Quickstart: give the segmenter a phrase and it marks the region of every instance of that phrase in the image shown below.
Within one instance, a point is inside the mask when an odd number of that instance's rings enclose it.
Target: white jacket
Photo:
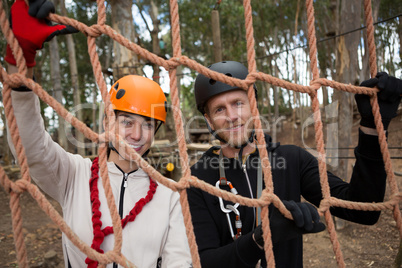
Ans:
[[[31,176],[41,189],[59,202],[62,208],[64,219],[70,228],[77,234],[79,238],[90,246],[93,239],[92,214],[89,183],[92,161],[77,155],[68,153],[51,139],[50,135],[45,131],[43,120],[40,114],[39,100],[33,92],[18,92],[12,91],[12,102],[18,126],[27,157]],[[160,183],[152,200],[146,204],[141,212],[133,222],[129,222],[123,230],[122,254],[137,267],[145,267],[156,268],[158,257],[162,257],[162,267],[191,267],[191,258],[178,193],[171,190]],[[149,176],[140,168],[128,176],[127,185],[124,196],[123,211],[123,218],[127,215],[138,200],[146,196],[149,186]],[[80,267],[86,267],[85,261],[86,257],[63,233],[63,247],[65,267],[68,267],[68,260],[73,268]],[[119,207],[120,191],[123,180],[123,173],[117,168],[113,162],[108,162],[109,177],[117,208]],[[113,225],[102,183],[101,177],[98,182],[102,228]],[[101,248],[106,252],[113,248],[114,240],[114,234],[109,234],[103,241]],[[12,144],[9,136],[9,144]],[[111,263],[106,267],[112,267]]]

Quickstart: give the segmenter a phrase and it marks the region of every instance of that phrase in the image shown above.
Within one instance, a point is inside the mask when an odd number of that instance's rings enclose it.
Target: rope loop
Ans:
[[[167,70],[170,71],[177,68],[177,67],[181,65],[180,60],[181,60],[180,57],[174,57],[166,61],[167,66]]]
[[[87,35],[92,37],[96,38],[102,35],[105,30],[104,26],[98,25],[99,24],[95,24],[90,27],[86,29],[86,31]]]
[[[319,83],[319,79],[313,79],[315,80],[311,80],[310,83],[310,88],[314,91],[318,91],[321,87],[322,86],[320,82]]]
[[[29,188],[27,187],[31,184],[26,180],[24,179],[20,179],[18,180],[13,184],[17,187],[12,187],[14,193],[15,192],[19,194],[23,193],[24,192]]]
[[[327,211],[330,209],[331,205],[331,200],[329,199],[322,199],[319,206],[318,210],[320,214],[321,215],[322,215]]]
[[[8,75],[4,77],[4,84],[8,84],[10,87],[11,88],[17,88],[25,85],[25,81],[28,79],[25,76],[19,73],[13,73],[15,74]]]

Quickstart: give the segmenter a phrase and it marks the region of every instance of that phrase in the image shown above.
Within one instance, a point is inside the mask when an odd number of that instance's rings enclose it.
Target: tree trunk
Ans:
[[[337,41],[336,62],[337,77],[336,80],[343,83],[348,83],[355,84],[357,80],[357,71],[359,68],[357,62],[357,51],[360,35],[356,33],[339,37]],[[353,119],[354,94],[337,90],[334,94],[334,100],[339,101],[338,110],[338,125],[339,129],[338,144],[340,148],[348,148],[350,145],[350,141]],[[342,18],[339,22],[339,26],[338,28],[340,32],[346,32],[359,27],[360,26],[361,12],[361,0],[351,1],[341,0],[341,9],[337,9],[342,14]],[[339,165],[337,169],[338,176],[347,181],[349,180],[348,171],[348,159],[339,159]],[[350,150],[341,150],[337,153],[341,157],[347,157]]]
[[[3,128],[2,145],[2,150],[3,154],[2,158],[4,162],[5,167],[6,166],[11,164],[11,158],[12,160],[11,154],[11,150],[10,152],[9,145],[7,140],[7,136],[8,128],[6,127]],[[7,124],[6,119],[4,108],[5,107],[0,107],[0,113],[2,122],[4,126]],[[3,101],[2,96],[1,94],[0,98],[3,103]],[[2,87],[1,90],[3,89]]]
[[[398,20],[397,25],[397,32],[399,39],[399,47],[401,48],[402,46],[402,21],[400,20]],[[400,49],[399,50],[399,56],[401,60],[402,58],[402,49]],[[400,63],[399,68],[402,68],[402,63]]]
[[[278,128],[277,127],[276,122],[279,117],[279,106],[278,91],[278,87],[274,86],[273,87],[274,109],[273,123],[272,126],[273,127],[272,138],[273,142],[277,142],[277,132]],[[278,77],[278,69],[276,65],[276,61],[274,59],[272,68],[273,74],[274,77]],[[277,35],[278,29],[276,26],[274,29],[274,46],[276,49],[278,42],[278,37]]]
[[[158,35],[159,33],[159,21],[158,17],[159,13],[158,8],[153,0],[151,0],[150,16],[153,24],[153,30],[151,31],[151,35],[152,43],[153,53],[160,56],[161,52],[160,46],[159,43],[159,39]],[[153,66],[153,79],[156,83],[160,84],[160,70],[158,65],[156,64],[152,64]]]
[[[61,104],[63,99],[61,83],[60,68],[60,62],[59,49],[57,40],[57,36],[49,42],[50,62],[50,69],[54,94],[55,99]],[[65,126],[65,119],[58,115],[58,124],[59,126],[57,130],[58,142],[60,146],[67,150],[68,150],[68,143],[66,135]]]
[[[308,104],[309,98],[307,94],[303,94],[304,98],[304,105],[301,105],[301,116],[302,120],[300,120],[304,123],[310,115],[310,113],[308,109],[304,109],[308,107]],[[305,84],[308,84],[311,79],[311,71],[309,65],[306,65],[305,80]],[[306,138],[307,140],[309,133],[309,128],[307,127],[302,129],[302,134],[305,140]],[[305,62],[307,62],[309,61],[308,56],[309,54],[307,50],[306,50],[304,54],[305,58]]]
[[[337,39],[336,62],[336,79],[338,82],[356,84],[357,80],[357,76],[359,68],[357,58],[357,51],[359,43],[360,33],[353,33],[348,35],[342,36]],[[333,94],[333,101],[337,101],[338,111],[338,136],[328,137],[333,143],[338,144],[338,148],[349,148],[351,140],[351,136],[353,121],[353,116],[354,94],[337,90]],[[335,17],[339,18],[337,30],[337,34],[349,31],[360,27],[361,11],[361,0],[352,1],[342,0],[339,3],[340,7],[335,10],[340,13]],[[342,149],[340,150],[327,150],[328,156],[333,157],[339,156],[338,162],[336,168],[336,174],[345,181],[349,181],[349,168],[348,163],[349,149]],[[337,230],[342,229],[346,226],[346,222],[340,219],[336,218],[335,223]],[[334,135],[337,131],[330,131]]]
[[[112,27],[115,31],[123,36],[134,43],[136,39],[136,34],[134,25],[133,21],[132,10],[132,6],[133,2],[128,0],[111,0],[112,20]],[[126,75],[131,74],[142,74],[141,68],[139,68],[137,55],[132,51],[123,46],[116,42],[114,42],[114,48],[113,46],[114,56],[113,71],[114,79],[116,80]]]
[[[298,92],[294,91],[293,92],[293,103],[292,118],[292,122],[291,126],[292,130],[291,139],[291,144],[294,144],[295,139],[295,131],[297,124],[296,120],[297,120],[296,114],[297,104]],[[300,6],[300,0],[297,0],[297,7],[295,17],[295,22],[294,37],[297,37],[298,31],[298,21]],[[293,83],[297,84],[298,82],[297,64],[295,55],[294,54],[292,55],[293,63],[294,74],[293,77]]]
[[[272,138],[273,142],[277,142],[277,132],[278,128],[277,127],[276,122],[279,117],[279,107],[278,92],[278,88],[277,86],[273,86],[273,90],[274,106],[274,114],[272,122],[273,122],[272,127],[273,127],[272,132]],[[274,72],[274,76],[276,77],[276,72]]]
[[[214,9],[211,14],[212,24],[213,43],[214,51],[214,58],[215,62],[219,62],[222,61],[222,52],[221,39],[220,26],[219,15],[219,11]]]
[[[292,127],[291,136],[291,144],[294,144],[295,139],[294,139],[296,134],[295,131],[297,124],[296,119],[297,121],[296,113],[297,105],[297,101],[298,95],[297,97],[298,92],[294,91],[293,92],[293,103],[292,118],[291,129]],[[298,80],[297,69],[296,59],[294,55],[291,57],[293,58],[294,72],[294,77],[293,82],[297,84]],[[299,108],[300,110],[300,106],[299,104]],[[299,4],[299,1],[298,2]]]
[[[75,45],[74,42],[73,37],[70,33],[69,35],[65,35],[67,46],[69,58],[69,62],[71,78],[71,82],[73,89],[74,99],[73,97],[74,102],[74,106],[76,109],[76,116],[78,120],[83,121],[82,109],[80,108],[81,102],[81,91],[79,87],[78,75],[76,59]],[[76,141],[77,153],[83,156],[86,156],[85,149],[85,142],[84,135],[80,131],[76,130],[75,137]],[[60,0],[61,12],[62,16],[68,16],[65,8],[65,4],[64,0]]]

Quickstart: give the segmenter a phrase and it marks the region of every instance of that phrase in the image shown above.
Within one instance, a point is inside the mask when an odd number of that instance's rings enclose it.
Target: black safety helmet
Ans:
[[[194,85],[197,108],[202,114],[205,114],[205,106],[207,101],[212,97],[225,92],[241,88],[234,86],[229,85],[205,76],[202,74],[198,74],[195,81],[195,85]],[[240,79],[245,79],[248,74],[248,70],[242,63],[234,61],[222,61],[208,66],[209,69],[214,71],[226,74],[228,76]],[[254,85],[255,92],[257,98],[257,92],[255,84]]]

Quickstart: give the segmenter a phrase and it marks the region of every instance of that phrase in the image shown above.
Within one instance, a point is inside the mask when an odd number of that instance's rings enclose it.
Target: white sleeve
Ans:
[[[175,191],[171,196],[171,205],[169,226],[169,230],[167,238],[162,254],[162,268],[174,267],[187,268],[192,267],[192,261],[185,228],[181,206],[179,199],[179,194]]]
[[[12,104],[20,135],[27,159],[31,176],[41,189],[53,198],[63,205],[67,193],[67,189],[72,185],[75,172],[76,167],[75,163],[81,156],[68,153],[60,146],[54,142],[45,129],[43,119],[40,113],[40,105],[38,97],[32,92],[22,92],[12,91]],[[16,154],[9,131],[8,132],[8,140],[12,153],[16,159]]]

